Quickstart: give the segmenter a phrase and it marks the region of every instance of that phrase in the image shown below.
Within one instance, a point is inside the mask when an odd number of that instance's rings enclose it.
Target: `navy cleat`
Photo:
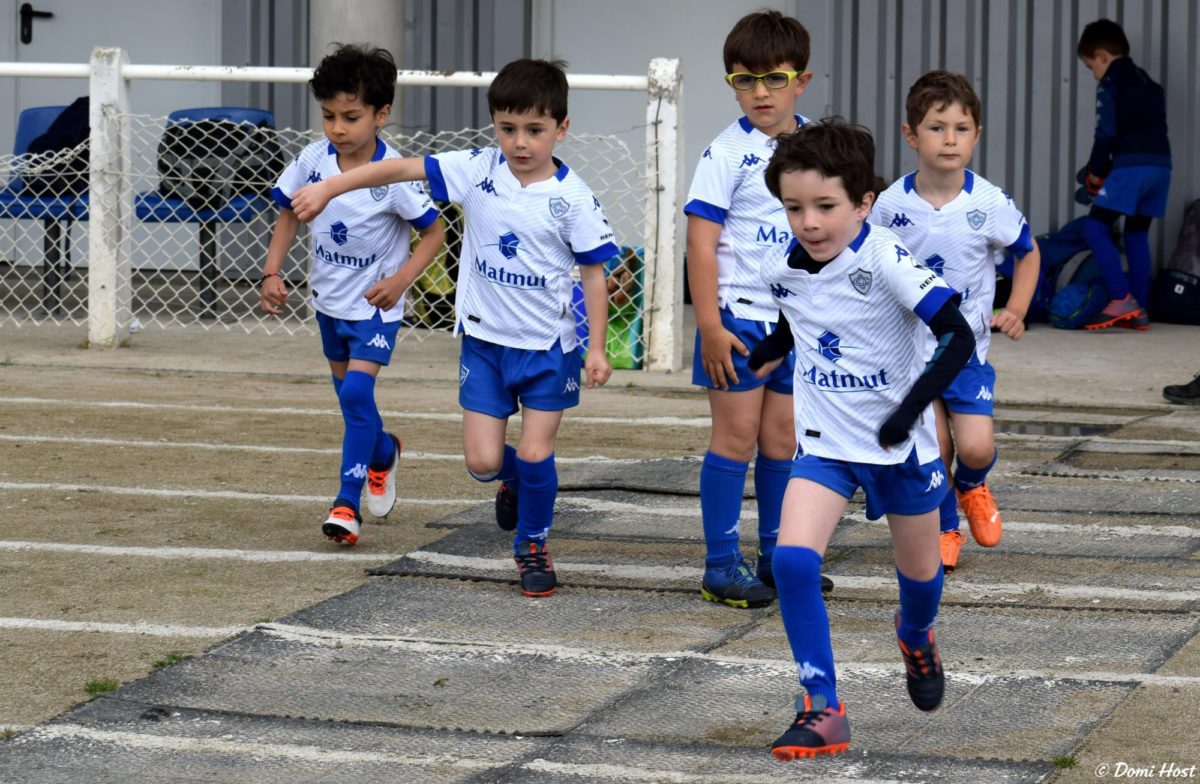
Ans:
[[[819,755],[832,755],[847,752],[850,740],[850,729],[844,704],[836,711],[829,707],[827,699],[823,696],[804,695],[796,700],[797,715],[791,727],[772,744],[771,754],[781,761],[790,761],[801,758],[814,758]]]
[[[546,547],[533,542],[523,542],[519,547],[518,552],[514,557],[519,573],[521,590],[525,597],[543,597],[551,595],[557,586],[556,575],[552,561]]]
[[[910,649],[902,640],[898,640],[906,668],[906,684],[910,698],[915,706],[926,712],[935,710],[941,703],[944,695],[945,677],[932,629],[928,633],[928,643],[918,648]],[[897,628],[900,621],[900,615],[898,610],[895,616]]]
[[[701,593],[706,600],[739,608],[752,608],[766,606],[776,599],[775,589],[769,587],[751,571],[748,565],[740,557],[731,564],[706,568],[702,582]]]
[[[517,493],[502,482],[497,493],[495,501],[495,508],[496,522],[499,528],[505,531],[513,531],[517,525],[517,516],[518,502]]]

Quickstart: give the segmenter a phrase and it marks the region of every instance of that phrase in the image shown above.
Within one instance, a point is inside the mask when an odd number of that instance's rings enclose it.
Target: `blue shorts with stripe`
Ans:
[[[782,394],[789,395],[793,394],[794,352],[789,352],[780,365],[767,377],[759,379],[749,367],[748,357],[731,350],[731,358],[739,382],[735,384],[730,380],[729,391],[748,391],[766,385],[767,389]],[[720,311],[722,326],[738,338],[750,351],[774,329],[773,323],[736,318],[727,307]],[[710,389],[718,388],[704,369],[701,357],[701,337],[698,329],[695,338],[692,384]]]
[[[807,479],[825,487],[849,500],[860,486],[866,497],[866,515],[869,520],[878,519],[886,514],[917,515],[937,510],[949,489],[943,460],[939,457],[925,464],[918,464],[917,450],[914,446],[903,464],[881,465],[832,459],[799,453],[793,461],[790,477]]]
[[[1171,176],[1171,169],[1164,166],[1133,165],[1115,168],[1111,170],[1093,204],[1129,216],[1146,216],[1160,218],[1166,214]]]
[[[464,334],[461,347],[459,404],[462,408],[502,419],[507,418],[518,411],[521,405],[537,410],[560,411],[579,404],[582,357],[578,350],[563,352],[559,342],[545,350],[520,349],[492,343]]]
[[[383,322],[377,309],[375,315],[369,320],[348,320],[332,317],[320,312],[316,314],[324,355],[329,361],[344,362],[353,359],[370,361],[385,366],[389,364],[402,321]]]
[[[960,372],[942,394],[942,398],[950,412],[962,414],[979,414],[991,417],[994,411],[994,396],[996,373],[988,361],[980,363],[976,354],[972,352],[969,362]]]

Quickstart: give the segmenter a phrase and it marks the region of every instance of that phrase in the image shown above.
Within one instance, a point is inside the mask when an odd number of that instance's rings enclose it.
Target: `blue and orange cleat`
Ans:
[[[806,694],[796,700],[797,715],[791,727],[772,744],[771,753],[777,759],[784,762],[804,758],[814,758],[819,755],[832,755],[847,752],[850,740],[850,730],[844,703],[836,711],[829,707],[827,699],[823,695],[812,696]]]
[[[322,526],[322,533],[328,538],[340,544],[353,545],[357,543],[361,529],[362,519],[358,512],[350,505],[339,498],[335,501],[327,519]]]
[[[557,586],[556,574],[551,558],[544,544],[540,546],[535,542],[523,542],[514,558],[518,569],[522,594],[527,597],[543,597],[551,595]]]
[[[906,669],[906,687],[913,704],[921,710],[927,712],[935,710],[940,704],[944,696],[945,680],[944,673],[932,629],[929,629],[927,644],[911,650],[902,640],[897,640],[902,653]],[[895,615],[897,629],[900,623],[900,614],[898,610]]]
[[[1085,330],[1096,330],[1105,329],[1119,324],[1125,321],[1136,319],[1140,316],[1145,316],[1145,312],[1131,294],[1127,294],[1124,298],[1117,300],[1110,300],[1106,306],[1097,314],[1083,324]]]

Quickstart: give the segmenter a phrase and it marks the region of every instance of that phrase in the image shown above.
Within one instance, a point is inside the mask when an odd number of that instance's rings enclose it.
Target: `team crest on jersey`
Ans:
[[[985,212],[978,210],[973,210],[966,213],[967,221],[971,228],[977,230],[983,226],[987,216]]]
[[[554,197],[549,200],[548,205],[551,215],[555,218],[561,218],[566,215],[570,208],[570,204],[563,197]]]
[[[370,194],[374,201],[378,202],[383,200],[386,196],[388,191],[388,185],[373,187],[370,190]]]
[[[850,281],[852,285],[860,294],[865,295],[871,290],[873,276],[871,272],[858,267],[858,269],[848,275]]]

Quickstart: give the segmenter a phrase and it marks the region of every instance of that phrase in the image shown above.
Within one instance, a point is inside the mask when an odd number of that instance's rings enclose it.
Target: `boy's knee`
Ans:
[[[357,372],[351,372],[346,374],[339,391],[339,399],[343,412],[348,414],[357,413],[364,413],[370,411],[374,405],[374,378],[365,373]]]
[[[959,462],[974,468],[983,468],[991,465],[996,453],[994,440],[985,440],[981,439],[978,443],[957,444],[957,457]]]
[[[474,454],[465,456],[466,468],[470,476],[479,482],[490,482],[497,479],[502,467],[502,463],[487,459],[481,455]]]
[[[807,547],[781,545],[776,547],[772,559],[772,571],[779,587],[794,590],[802,590],[814,588],[819,592],[821,584],[820,570],[823,560],[817,552]]]

